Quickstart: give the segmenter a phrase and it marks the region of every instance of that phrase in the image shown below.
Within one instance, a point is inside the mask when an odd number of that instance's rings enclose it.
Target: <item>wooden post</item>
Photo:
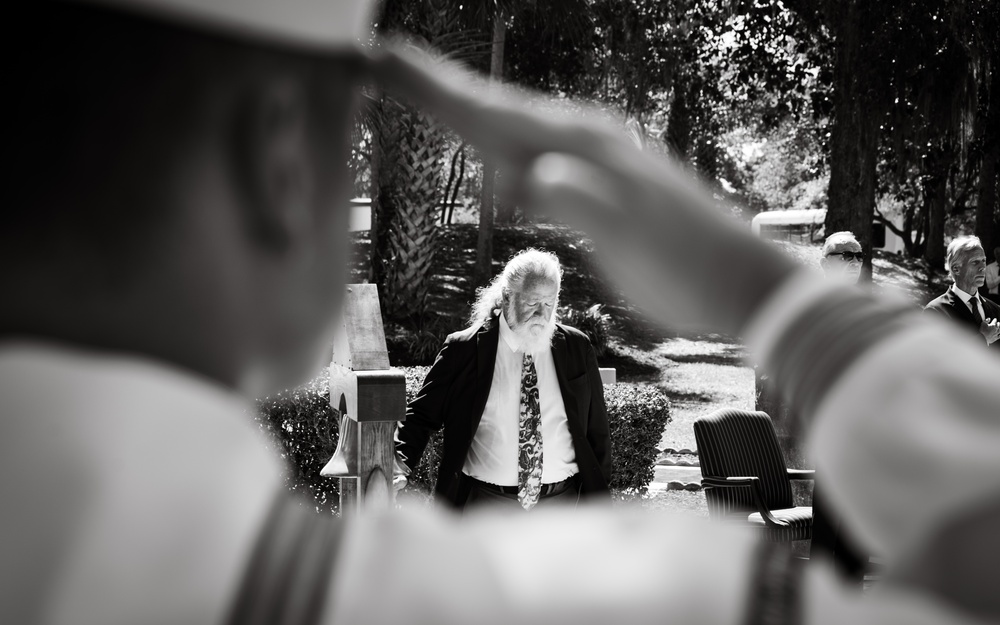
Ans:
[[[341,515],[354,514],[367,509],[388,508],[395,498],[392,483],[394,460],[393,436],[396,422],[405,419],[405,379],[402,372],[390,369],[376,286],[371,284],[348,285],[342,322],[335,336],[330,374],[330,405],[341,414],[340,440],[334,456],[321,471],[322,475],[340,478]]]

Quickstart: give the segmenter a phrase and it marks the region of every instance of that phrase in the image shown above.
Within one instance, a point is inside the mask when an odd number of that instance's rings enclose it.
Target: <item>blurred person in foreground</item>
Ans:
[[[32,3],[7,13],[19,30],[37,37],[28,49],[5,39],[15,110],[5,139],[18,159],[5,186],[0,365],[1,622],[9,623],[609,623],[982,623],[1000,619],[996,530],[1000,517],[1000,362],[949,325],[843,286],[824,284],[714,210],[711,197],[677,169],[635,149],[617,130],[585,118],[547,115],[452,77],[416,53],[351,54],[342,31],[354,3],[237,3],[220,0],[134,0],[125,14],[81,4]],[[843,586],[823,565],[799,568],[782,545],[755,543],[739,531],[689,520],[587,510],[510,515],[381,514],[359,519],[332,520],[286,500],[279,463],[260,443],[245,399],[303,380],[320,364],[343,285],[346,241],[347,139],[355,73],[364,68],[382,84],[428,107],[485,152],[505,161],[526,206],[548,209],[588,231],[616,283],[660,321],[742,335],[811,428],[816,466],[828,476],[829,495],[866,542],[886,557],[885,579],[866,596]]]
[[[1000,247],[995,247],[993,251],[994,260],[986,266],[985,282],[981,292],[985,291],[984,295],[995,303],[1000,304]]]
[[[277,623],[280,610],[316,611],[335,558],[338,530],[284,496],[281,459],[267,450],[253,423],[250,399],[296,385],[323,365],[344,288],[350,180],[346,167],[354,92],[362,65],[353,43],[370,18],[363,3],[316,3],[311,17],[276,4],[230,15],[242,3],[154,2],[93,3],[48,1],[16,4],[8,9],[8,23],[19,32],[3,41],[9,88],[5,140],[13,157],[5,163],[4,224],[0,231],[0,429],[0,536],[0,623],[218,623],[258,613]],[[277,537],[310,558],[271,560],[267,545]],[[291,587],[263,593],[275,577],[289,580]]]
[[[435,493],[454,506],[489,505],[505,509],[528,510],[556,505],[575,505],[580,498],[609,497],[611,443],[601,378],[594,350],[585,334],[555,321],[563,271],[555,254],[531,249],[515,254],[487,287],[481,288],[472,309],[469,328],[449,336],[396,432],[396,450],[410,470],[416,469],[431,434],[443,428],[443,450]]]
[[[979,289],[985,284],[986,270],[986,256],[979,238],[974,236],[956,237],[947,248],[946,265],[953,283],[945,293],[928,303],[923,310],[943,316],[974,332],[978,332],[990,347],[1000,347],[1000,305],[980,296]]]
[[[828,557],[844,577],[859,583],[863,582],[868,559],[857,546],[857,542],[843,522],[843,518],[829,503],[825,494],[824,478],[821,473],[816,479],[812,498],[813,516],[812,536],[810,544],[810,558]],[[821,267],[827,280],[844,285],[856,285],[860,279],[864,256],[863,248],[851,231],[840,231],[827,236],[822,247]]]

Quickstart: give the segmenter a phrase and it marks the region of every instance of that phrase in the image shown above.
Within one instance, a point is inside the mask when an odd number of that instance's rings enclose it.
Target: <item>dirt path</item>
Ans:
[[[754,372],[744,361],[745,351],[742,346],[714,336],[692,338],[677,338],[662,342],[654,352],[669,362],[662,370],[660,384],[671,399],[672,421],[665,429],[661,442],[661,447],[696,449],[692,424],[699,417],[724,407],[752,409],[754,396]]]
[[[671,421],[665,428],[660,441],[660,448],[675,451],[662,456],[663,461],[697,465],[697,455],[684,452],[697,450],[692,424],[698,418],[724,407],[752,409],[754,402],[754,370],[744,362],[746,352],[742,346],[725,337],[707,335],[703,336],[678,336],[662,340],[648,351],[648,362],[658,369],[657,380],[649,380],[661,387],[671,400]],[[650,486],[650,497],[643,502],[644,507],[690,513],[707,518],[707,505],[702,491],[668,490],[668,484],[694,484],[700,481],[700,469],[695,466],[656,466],[655,477]]]

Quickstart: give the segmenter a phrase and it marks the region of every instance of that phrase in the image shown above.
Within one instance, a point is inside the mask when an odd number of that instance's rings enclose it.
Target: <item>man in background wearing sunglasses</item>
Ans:
[[[864,255],[862,247],[852,232],[842,231],[830,235],[823,244],[821,266],[828,279],[848,284],[856,284],[860,278]]]

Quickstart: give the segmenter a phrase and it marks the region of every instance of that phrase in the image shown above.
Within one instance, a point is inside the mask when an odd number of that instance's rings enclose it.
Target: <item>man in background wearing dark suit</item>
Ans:
[[[926,305],[924,310],[938,313],[980,333],[988,345],[995,346],[1000,338],[1000,306],[979,296],[978,290],[985,283],[986,267],[986,255],[979,238],[974,236],[959,237],[952,241],[947,250],[947,266],[954,283],[946,292]]]
[[[416,469],[431,433],[444,427],[443,448],[436,493],[457,508],[475,502],[528,511],[540,503],[575,503],[580,495],[607,495],[611,461],[611,445],[602,384],[594,350],[585,334],[555,321],[562,270],[554,254],[529,249],[514,256],[488,287],[481,289],[473,306],[470,327],[449,336],[398,430],[396,449],[409,469]]]

